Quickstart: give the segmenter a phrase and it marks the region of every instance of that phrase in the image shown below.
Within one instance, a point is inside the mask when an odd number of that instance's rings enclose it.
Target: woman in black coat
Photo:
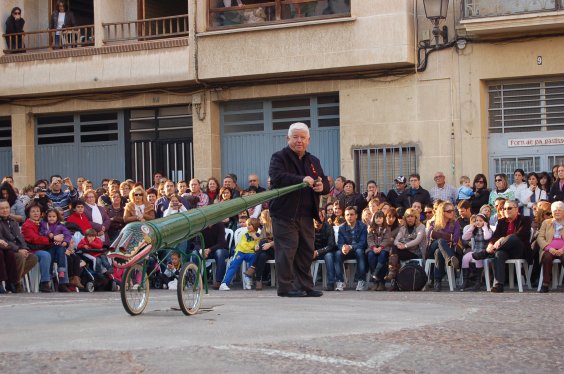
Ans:
[[[23,39],[22,35],[10,35],[13,34],[24,33],[24,27],[25,21],[22,17],[21,13],[23,13],[19,7],[14,7],[12,10],[10,15],[7,19],[5,25],[6,41],[8,48],[15,53],[19,52],[23,52]]]
[[[478,174],[474,177],[473,186],[474,196],[470,197],[471,209],[472,214],[476,214],[480,213],[480,209],[483,205],[487,205],[489,201],[490,191],[487,187],[487,177],[483,174]]]

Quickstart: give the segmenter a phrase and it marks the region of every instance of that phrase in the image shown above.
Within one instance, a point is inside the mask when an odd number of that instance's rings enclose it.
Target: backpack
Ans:
[[[398,286],[401,291],[421,291],[426,284],[428,279],[426,274],[423,268],[419,265],[415,263],[408,263],[400,269],[396,277],[396,282]]]

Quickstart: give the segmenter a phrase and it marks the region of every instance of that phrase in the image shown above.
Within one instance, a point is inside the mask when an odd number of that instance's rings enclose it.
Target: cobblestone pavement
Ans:
[[[152,291],[149,305],[143,316],[131,317],[124,312],[118,293],[42,294],[2,295],[0,301],[2,324],[0,331],[0,373],[65,373],[84,372],[148,373],[170,371],[201,373],[362,373],[375,372],[398,373],[456,373],[465,371],[475,373],[564,373],[564,326],[560,316],[564,307],[564,293],[560,291],[547,294],[507,292],[503,294],[447,292],[390,293],[360,292],[327,293],[321,298],[290,299],[277,297],[273,289],[261,292],[236,290],[222,293],[214,291],[204,297],[203,308],[196,316],[187,317],[177,310],[176,294],[171,291]]]

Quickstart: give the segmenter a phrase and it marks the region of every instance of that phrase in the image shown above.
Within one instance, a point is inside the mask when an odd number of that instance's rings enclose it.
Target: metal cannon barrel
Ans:
[[[306,187],[307,183],[301,183],[295,185],[271,190],[248,196],[240,197],[224,202],[190,210],[186,212],[174,214],[170,216],[146,222],[142,225],[142,231],[150,237],[153,250],[162,248],[172,246],[184,240],[192,238],[206,227],[238,214],[242,211],[258,205],[270,200]]]
[[[258,205],[270,200],[301,189],[307,186],[306,182],[268,191],[249,196],[237,198],[217,204],[191,210],[166,217],[146,222],[132,222],[125,226],[118,237],[111,246],[110,252],[108,254],[111,258],[115,259],[118,267],[128,267],[132,261],[137,261],[152,252],[163,248],[170,247],[195,236],[207,226],[212,225],[232,216],[236,215],[242,211]]]

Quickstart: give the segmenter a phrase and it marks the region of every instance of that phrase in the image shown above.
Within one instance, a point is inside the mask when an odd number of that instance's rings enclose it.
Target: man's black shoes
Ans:
[[[283,297],[319,297],[323,295],[323,293],[324,292],[315,290],[311,289],[313,290],[306,290],[308,291],[300,290],[294,290],[286,292],[280,292],[279,291],[278,296]]]
[[[322,291],[312,290],[314,289],[306,291],[306,297],[320,297],[324,294],[323,293]]]
[[[283,297],[303,297],[307,296],[307,295],[306,291],[300,290],[291,290],[293,291],[284,292],[280,292],[279,291],[278,296]]]

